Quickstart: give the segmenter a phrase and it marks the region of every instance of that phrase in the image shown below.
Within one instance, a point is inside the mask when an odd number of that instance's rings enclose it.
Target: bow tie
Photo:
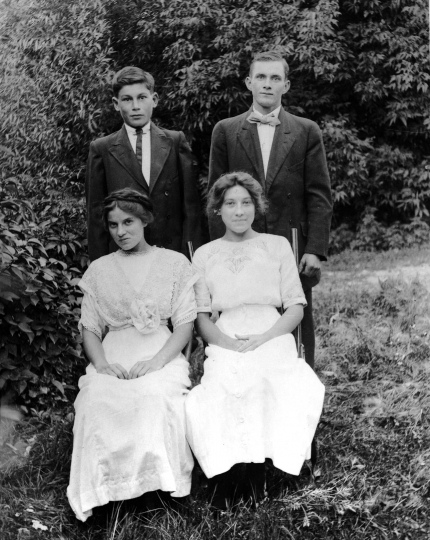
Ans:
[[[259,116],[254,112],[247,117],[247,121],[251,123],[260,123],[265,125],[269,125],[274,127],[280,124],[280,120],[273,115],[270,114],[268,115]]]

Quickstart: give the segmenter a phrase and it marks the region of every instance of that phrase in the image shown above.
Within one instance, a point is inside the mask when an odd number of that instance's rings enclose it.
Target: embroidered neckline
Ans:
[[[230,241],[223,238],[219,238],[219,240],[230,245],[240,245],[246,242],[248,242],[259,239],[260,238],[261,240],[262,234],[260,233],[258,233],[258,235],[252,238],[251,238],[237,242]]]
[[[151,253],[155,251],[158,248],[155,246],[150,246],[148,250],[144,251],[127,251],[120,249],[115,252],[118,256],[127,257],[135,257],[142,256],[142,257]]]

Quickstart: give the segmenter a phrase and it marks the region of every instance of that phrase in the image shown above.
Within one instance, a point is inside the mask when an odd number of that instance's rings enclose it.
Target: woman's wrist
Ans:
[[[150,361],[153,363],[158,364],[156,365],[160,366],[160,370],[162,368],[171,361],[165,357],[161,357],[157,355],[155,355]]]
[[[97,372],[99,369],[103,369],[109,366],[109,363],[105,360],[107,359],[99,359],[95,360],[92,360],[91,362],[93,366],[96,370]]]
[[[223,334],[220,342],[218,345],[223,348],[232,350],[236,350],[238,348],[239,344],[238,340],[229,336],[225,334]]]
[[[273,328],[271,328],[262,334],[262,338],[264,341],[264,343],[273,339],[276,337],[278,337],[277,333],[275,332]]]

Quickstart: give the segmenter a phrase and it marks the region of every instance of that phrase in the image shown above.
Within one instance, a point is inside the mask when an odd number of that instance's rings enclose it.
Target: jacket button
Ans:
[[[292,198],[291,197],[291,193],[288,193],[287,196],[288,199]]]
[[[168,221],[171,217],[171,215],[169,214],[167,214],[166,218]]]
[[[166,197],[170,194],[169,193],[168,191],[165,191],[165,195]]]
[[[292,219],[289,219],[289,223],[291,226],[292,222]]]

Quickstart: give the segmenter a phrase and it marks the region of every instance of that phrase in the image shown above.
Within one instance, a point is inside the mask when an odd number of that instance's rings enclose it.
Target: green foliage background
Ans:
[[[292,87],[283,104],[293,113],[316,120],[323,130],[335,201],[332,240],[332,252],[347,248],[367,250],[407,246],[428,241],[430,200],[429,115],[428,6],[425,0],[302,0],[284,2],[279,0],[139,0],[4,0],[0,5],[0,136],[1,180],[0,255],[2,259],[0,291],[0,386],[16,389],[30,407],[52,399],[41,388],[56,380],[56,401],[64,399],[69,385],[76,381],[76,323],[80,306],[75,284],[86,263],[83,186],[85,163],[90,141],[120,127],[120,119],[112,112],[109,82],[113,73],[125,65],[138,65],[154,74],[161,100],[154,120],[162,126],[185,131],[193,147],[202,180],[206,175],[211,132],[218,120],[247,110],[252,99],[243,82],[254,52],[273,48],[282,51],[290,62]]]

